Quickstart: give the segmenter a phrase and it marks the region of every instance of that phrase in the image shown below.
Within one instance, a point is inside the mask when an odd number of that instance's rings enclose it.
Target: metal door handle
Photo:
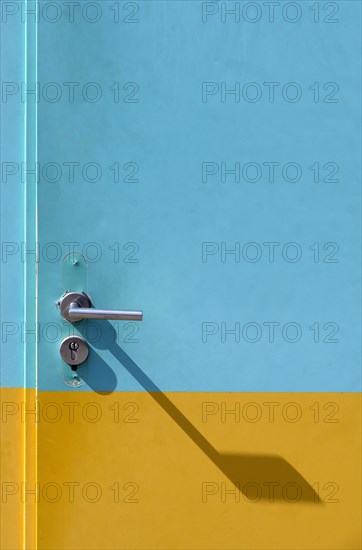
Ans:
[[[143,311],[113,310],[91,308],[92,304],[90,297],[86,293],[70,292],[66,292],[57,304],[64,319],[71,322],[76,322],[83,319],[123,320],[136,321],[141,321],[143,318]]]

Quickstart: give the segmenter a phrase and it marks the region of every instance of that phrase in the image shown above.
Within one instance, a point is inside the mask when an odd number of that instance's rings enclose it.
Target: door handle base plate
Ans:
[[[86,293],[72,292],[66,292],[63,296],[58,303],[62,317],[68,321],[73,322],[75,321],[69,317],[68,312],[72,303],[76,302],[80,308],[90,308],[92,304],[90,297]]]

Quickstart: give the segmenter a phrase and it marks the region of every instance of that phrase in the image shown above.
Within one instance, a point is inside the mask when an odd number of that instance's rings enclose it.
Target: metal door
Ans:
[[[7,191],[12,182],[20,197],[25,183],[25,241],[6,237],[7,244],[5,269],[25,268],[25,322],[18,331],[6,325],[5,357],[24,347],[25,367],[12,374],[9,360],[5,364],[5,430],[19,430],[25,472],[4,479],[4,510],[12,509],[17,526],[25,510],[23,533],[10,531],[3,546],[48,549],[227,549],[358,548],[359,404],[359,279],[360,239],[358,57],[360,49],[359,2],[245,2],[155,1],[42,2],[6,2],[4,29],[17,29],[25,48],[24,82],[5,88],[4,109],[23,109],[26,119],[24,160],[18,171],[6,164]],[[59,306],[65,292],[88,293],[93,308],[143,310],[143,320],[80,320],[72,323],[62,317]],[[62,341],[75,335],[84,339],[89,347],[89,357],[74,370],[59,355]],[[66,352],[76,358],[80,349]]]

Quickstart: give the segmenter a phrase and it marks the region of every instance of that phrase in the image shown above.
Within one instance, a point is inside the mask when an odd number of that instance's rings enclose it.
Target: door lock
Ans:
[[[89,351],[88,344],[84,339],[79,336],[71,336],[66,338],[61,342],[60,349],[60,354],[62,358],[66,363],[72,367],[72,370],[76,370],[76,367],[81,364],[87,359]]]

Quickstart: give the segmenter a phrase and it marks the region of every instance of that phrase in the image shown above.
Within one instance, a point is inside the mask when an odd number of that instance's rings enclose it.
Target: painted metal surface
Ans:
[[[6,249],[4,310],[6,329],[1,385],[5,414],[5,483],[6,510],[16,526],[27,518],[16,533],[6,530],[4,548],[199,548],[359,548],[360,358],[360,272],[359,99],[360,78],[356,53],[360,50],[360,3],[285,3],[270,10],[266,3],[174,1],[79,3],[71,14],[64,3],[15,2],[18,12],[7,13],[6,33],[20,37],[27,63],[17,49],[12,50],[24,65],[6,65],[6,79],[27,85],[7,95],[6,117],[17,125],[7,155],[27,165],[8,177],[2,223],[6,239],[20,246]],[[143,323],[87,319],[71,325],[62,318],[55,304],[65,291],[88,292],[95,307],[144,310]],[[77,370],[83,385],[69,385],[71,370],[59,357],[60,342],[73,333],[89,341],[89,357]],[[13,220],[13,199],[27,214],[17,227]],[[22,240],[31,251],[38,242],[37,256],[22,253]],[[22,9],[38,9],[38,22]],[[26,134],[25,148],[17,139],[18,132]],[[26,413],[37,401],[37,414]],[[37,161],[37,176],[30,172]]]
[[[62,324],[53,303],[65,289],[61,277],[62,259],[71,248],[88,256],[88,290],[96,306],[144,309],[143,325],[117,325],[119,346],[124,347],[163,390],[185,391],[355,391],[359,383],[359,243],[357,238],[360,206],[357,169],[359,156],[358,126],[349,112],[358,105],[350,95],[360,79],[354,65],[359,37],[355,3],[343,10],[343,25],[315,24],[309,14],[293,25],[283,20],[255,25],[219,21],[221,16],[206,16],[202,2],[140,2],[136,23],[112,22],[111,3],[102,5],[102,17],[94,25],[81,18],[39,25],[38,79],[41,87],[38,115],[39,204],[39,322],[46,332],[49,323]],[[107,390],[140,390],[139,385],[107,350],[112,326],[95,323],[93,350],[87,363],[95,390],[107,385],[102,363],[115,374]],[[39,342],[39,390],[63,390],[55,336],[50,327],[50,337]],[[274,182],[269,182],[269,163],[276,162]],[[328,44],[330,57],[322,56],[323,44]],[[319,183],[314,183],[316,163],[319,167]],[[266,82],[274,82],[274,98]]]

